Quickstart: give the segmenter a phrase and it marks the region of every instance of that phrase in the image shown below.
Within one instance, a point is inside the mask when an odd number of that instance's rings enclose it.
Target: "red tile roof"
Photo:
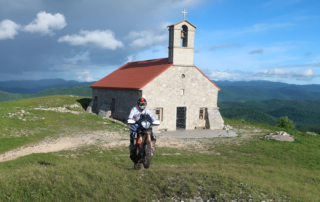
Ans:
[[[168,58],[160,58],[162,59],[146,60],[144,61],[130,62],[124,65],[107,76],[90,86],[92,88],[106,88],[121,89],[125,89],[140,90],[141,89],[150,82],[170,67],[172,66],[172,63],[168,63]]]
[[[98,81],[89,87],[94,88],[102,88],[123,89],[136,90],[140,90],[150,82],[169,68],[174,64],[168,62],[168,58],[160,58],[162,59],[147,60],[143,61],[131,62],[127,63],[107,76]],[[220,90],[220,88],[212,81],[200,70],[195,66],[195,68],[199,71],[212,83]]]

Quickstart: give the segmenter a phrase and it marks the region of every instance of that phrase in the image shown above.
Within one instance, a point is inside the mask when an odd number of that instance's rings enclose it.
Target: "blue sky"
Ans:
[[[195,42],[195,64],[209,77],[214,80],[246,81],[253,80],[262,80],[277,81],[295,84],[320,84],[320,1],[312,0],[194,0],[164,0],[160,1],[150,0],[121,0],[117,1],[95,0],[72,0],[68,1],[56,0],[26,0],[0,0],[0,80],[34,80],[52,78],[62,78],[68,80],[88,81],[99,80],[125,63],[131,61],[143,60],[167,57],[168,36],[167,25],[182,20],[182,11],[185,7],[187,13],[185,18],[197,26]]]

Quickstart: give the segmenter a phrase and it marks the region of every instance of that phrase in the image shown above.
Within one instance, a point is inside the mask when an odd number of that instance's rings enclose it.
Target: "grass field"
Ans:
[[[295,130],[287,131],[295,137],[295,142],[280,142],[262,138],[269,132],[279,131],[279,128],[237,120],[225,119],[225,123],[234,127],[240,136],[235,138],[216,138],[195,140],[197,145],[188,144],[188,140],[181,140],[187,147],[175,147],[173,139],[170,147],[161,146],[161,141],[171,141],[167,139],[159,137],[157,141],[158,146],[150,168],[139,171],[133,170],[133,164],[129,159],[127,146],[106,147],[104,142],[79,147],[72,150],[64,150],[47,153],[37,153],[24,156],[13,160],[0,163],[0,201],[150,201],[154,200],[167,201],[183,200],[238,201],[242,200],[249,201],[320,201],[320,160],[320,136],[311,136]],[[63,137],[72,137],[102,131],[119,135],[119,141],[128,142],[126,127],[92,114],[85,113],[84,109],[89,103],[90,99],[84,97],[70,96],[52,96],[0,103],[0,154],[16,148],[25,147],[36,142],[40,142],[46,139],[53,140]]]

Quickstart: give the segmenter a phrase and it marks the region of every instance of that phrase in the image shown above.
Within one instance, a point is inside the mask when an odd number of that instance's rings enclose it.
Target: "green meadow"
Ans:
[[[285,130],[295,138],[295,142],[282,142],[264,139],[264,136],[272,132],[284,130],[276,127],[239,120],[225,119],[225,123],[232,126],[239,136],[234,138],[210,138],[197,140],[202,147],[190,145],[186,147],[157,147],[149,169],[133,170],[133,164],[129,158],[128,146],[119,146],[107,148],[100,144],[87,145],[70,150],[64,150],[46,153],[36,153],[20,157],[12,160],[0,162],[0,201],[154,201],[193,201],[229,201],[320,201],[320,136],[293,130]],[[127,127],[122,125],[92,114],[85,113],[84,109],[88,106],[91,98],[65,95],[63,96],[52,96],[4,102],[0,102],[0,156],[6,152],[23,147],[28,147],[46,140],[54,140],[63,137],[75,137],[100,131],[111,133],[119,135],[119,140],[129,141]],[[157,144],[169,139],[158,137]]]

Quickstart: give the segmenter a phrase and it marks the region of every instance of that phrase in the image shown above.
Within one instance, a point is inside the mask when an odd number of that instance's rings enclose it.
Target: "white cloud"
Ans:
[[[131,32],[130,32],[128,36],[125,38],[131,39],[132,41],[130,45],[131,46],[140,47],[144,47],[148,46],[157,45],[161,44],[167,40],[167,34],[157,35],[154,32],[150,31],[133,32],[135,31]]]
[[[247,54],[261,54],[265,51],[262,49],[257,49],[255,50],[251,51]]]
[[[66,58],[65,61],[69,63],[74,64],[74,65],[81,61],[83,62],[88,61],[90,61],[89,54],[89,52],[87,51],[81,54],[78,54],[72,58]]]
[[[21,26],[10,20],[7,19],[0,22],[0,40],[5,39],[14,39],[14,36],[18,34],[18,30],[19,30]]]
[[[274,80],[275,78],[282,79],[288,79],[305,80],[309,80],[316,77],[320,77],[320,75],[315,74],[313,70],[312,69],[302,70],[284,70],[275,68],[275,69],[270,70],[262,72],[254,72],[237,70],[231,71],[212,71],[209,77],[214,80],[229,80],[233,81],[248,80]]]
[[[297,68],[306,67],[304,68],[308,67],[319,68],[320,66],[320,62],[313,62],[311,63],[298,64],[284,65],[279,65],[265,66],[262,68],[295,68],[299,67]]]
[[[242,45],[238,43],[230,43],[226,44],[222,44],[213,46],[207,46],[203,48],[210,50],[214,50],[222,48],[231,47],[239,47]]]
[[[103,30],[105,31],[97,30],[92,31],[86,30],[80,30],[79,34],[69,35],[64,36],[59,38],[57,42],[68,42],[72,45],[86,45],[91,44],[104,49],[108,49],[115,50],[116,48],[123,47],[123,43],[115,38],[114,33],[110,30]]]
[[[209,77],[214,80],[229,80],[234,76],[229,73],[227,72],[216,71],[212,71],[211,75]]]
[[[270,30],[270,29],[281,28],[292,26],[295,24],[289,23],[282,23],[272,24],[268,24],[264,23],[266,24],[256,24],[251,27],[243,29],[243,30],[238,32],[238,34],[249,33],[260,32]]]
[[[54,34],[53,30],[60,30],[64,28],[67,24],[65,20],[65,18],[63,14],[57,13],[53,15],[50,13],[43,12],[39,12],[37,15],[37,18],[23,28],[23,31],[34,33],[40,33],[45,35],[47,34],[52,35]]]
[[[312,69],[302,70],[301,71],[297,70],[283,70],[275,68],[276,69],[269,70],[264,72],[267,74],[272,75],[279,75],[294,76],[311,77],[315,75]]]
[[[78,77],[79,80],[81,80],[89,82],[94,81],[93,77],[92,79],[92,76],[88,70],[84,70],[83,72],[77,72],[76,74],[80,75]]]

